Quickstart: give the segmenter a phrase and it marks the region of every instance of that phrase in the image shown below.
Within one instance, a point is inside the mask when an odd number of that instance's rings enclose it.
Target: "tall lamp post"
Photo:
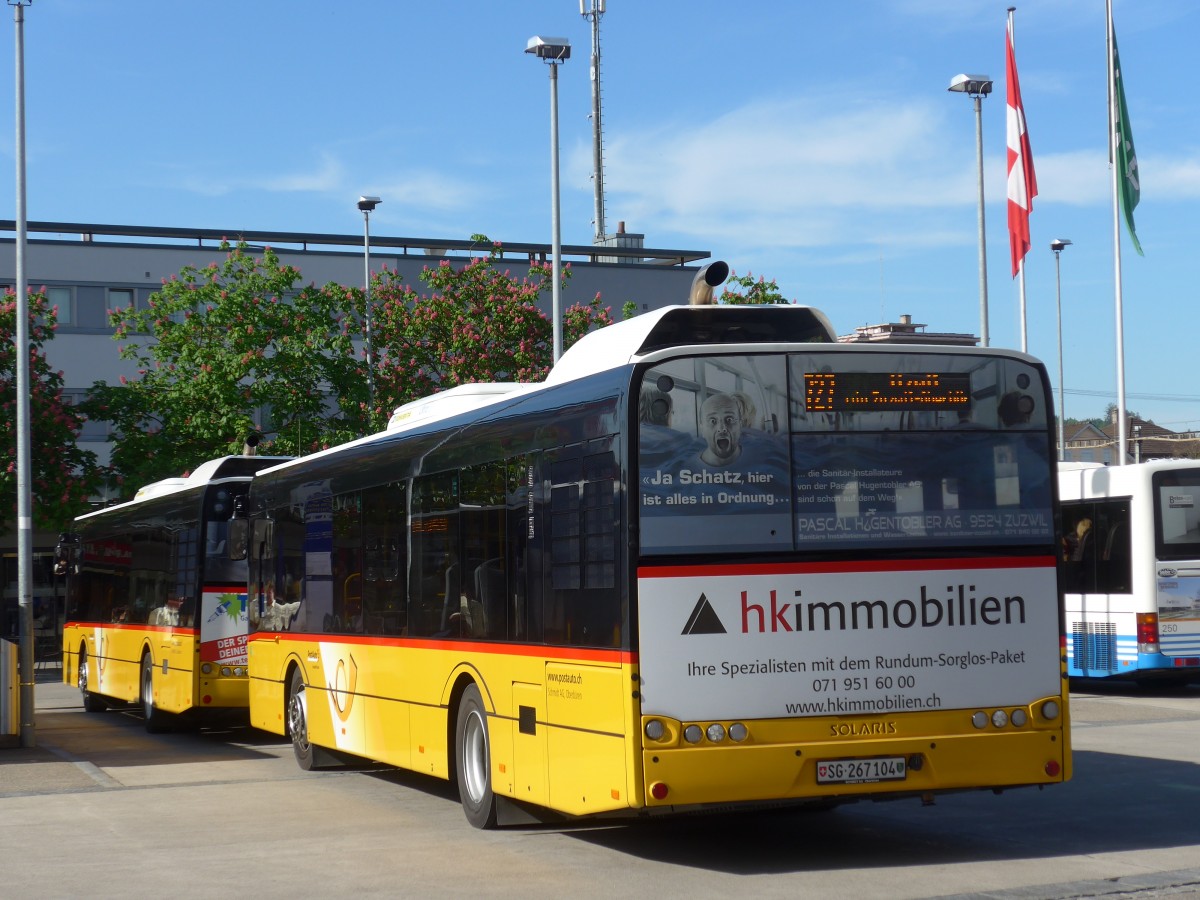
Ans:
[[[19,739],[23,747],[36,747],[34,676],[35,642],[32,588],[32,452],[29,353],[28,291],[25,267],[27,230],[25,152],[24,59],[23,27],[25,9],[33,0],[7,0],[14,9],[15,37],[15,94],[16,220],[16,329],[15,342],[17,426],[18,605],[20,618],[19,675]]]
[[[360,196],[357,206],[364,216],[364,289],[365,311],[365,345],[367,369],[367,377],[370,406],[369,415],[373,414],[375,397],[373,368],[374,366],[371,295],[370,286],[370,256],[369,215],[381,201],[380,197],[370,196]]]
[[[566,38],[554,38],[535,36],[528,40],[525,52],[535,55],[549,65],[551,93],[551,181],[552,203],[552,290],[553,362],[557,362],[562,354],[561,266],[561,249],[559,181],[557,68],[560,63],[570,58],[570,44]]]
[[[988,76],[960,74],[953,78],[947,90],[954,92],[965,93],[973,98],[976,123],[976,139],[978,182],[978,220],[980,304],[981,326],[981,344],[985,347],[989,347],[988,302],[985,226],[984,177],[982,131],[981,99],[992,91],[992,82]]]
[[[1056,297],[1059,377],[1058,432],[1059,460],[1065,460],[1065,411],[1062,327],[1060,261],[1060,256],[1063,249],[1073,243],[1067,239],[1053,239],[1050,244],[1050,249],[1054,252],[1055,258],[1056,280]]]

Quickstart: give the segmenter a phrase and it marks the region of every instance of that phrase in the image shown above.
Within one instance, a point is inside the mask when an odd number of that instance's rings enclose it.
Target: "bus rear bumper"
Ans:
[[[874,741],[866,740],[797,745],[692,746],[643,751],[645,801],[647,808],[736,803],[744,801],[847,801],[868,796],[917,794],[980,788],[992,789],[1061,783],[1070,777],[1069,751],[1056,731],[1031,729],[1012,733],[938,736],[900,740]],[[817,771],[831,772],[828,763],[867,759],[903,759],[903,778],[842,783],[820,783]]]

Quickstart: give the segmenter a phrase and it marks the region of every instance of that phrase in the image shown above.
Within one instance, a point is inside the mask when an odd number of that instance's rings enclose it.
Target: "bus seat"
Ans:
[[[507,629],[507,612],[506,608],[507,582],[503,559],[498,557],[486,560],[479,565],[475,572],[476,595],[483,608],[488,626],[488,636],[504,637]]]
[[[450,625],[450,616],[460,610],[460,589],[459,566],[457,562],[447,567],[445,574],[445,590],[439,631],[446,632]]]
[[[1107,561],[1115,558],[1118,559],[1127,554],[1127,547],[1124,538],[1124,523],[1118,522],[1113,525],[1106,538],[1103,559]]]

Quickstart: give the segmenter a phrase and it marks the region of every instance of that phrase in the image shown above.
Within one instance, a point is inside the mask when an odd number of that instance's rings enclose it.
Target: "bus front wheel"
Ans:
[[[287,727],[292,742],[295,758],[301,769],[308,771],[314,768],[314,748],[308,739],[306,686],[298,668],[292,671],[286,709]]]
[[[81,646],[79,654],[79,660],[77,672],[77,682],[81,693],[83,709],[91,713],[104,711],[107,705],[99,696],[88,689],[89,682],[87,653],[85,648]]]
[[[461,802],[467,819],[475,828],[486,829],[495,828],[497,819],[497,806],[491,783],[490,750],[486,713],[478,687],[472,683],[463,692],[458,711],[455,747],[457,780]]]
[[[292,671],[286,705],[287,729],[292,741],[294,754],[298,764],[304,771],[339,767],[345,765],[350,757],[337,751],[328,749],[313,743],[310,737],[306,687],[301,670],[297,668]]]

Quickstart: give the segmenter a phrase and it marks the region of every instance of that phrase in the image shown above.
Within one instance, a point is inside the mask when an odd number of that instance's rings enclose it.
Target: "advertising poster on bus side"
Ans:
[[[201,596],[200,635],[201,633],[200,658],[202,662],[209,662],[223,666],[247,665],[246,647],[248,626],[247,594],[236,590],[206,589]]]
[[[669,553],[677,549],[789,546],[791,542],[791,499],[788,469],[786,370],[783,357],[710,357],[672,361],[653,370],[645,376],[639,396],[639,463],[641,538],[643,548]]]

